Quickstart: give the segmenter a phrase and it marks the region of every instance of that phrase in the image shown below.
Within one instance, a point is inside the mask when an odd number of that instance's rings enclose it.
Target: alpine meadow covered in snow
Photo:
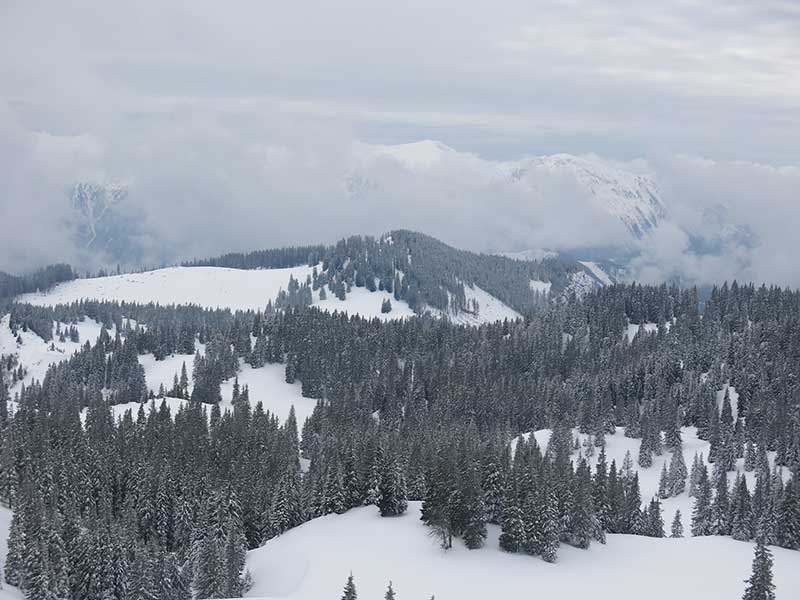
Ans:
[[[0,9],[0,582],[0,600],[508,600],[528,597],[605,600],[800,600],[800,272],[796,254],[800,218],[800,4],[784,0],[641,3],[631,0],[438,0],[305,2],[132,0],[67,3],[7,0]]]

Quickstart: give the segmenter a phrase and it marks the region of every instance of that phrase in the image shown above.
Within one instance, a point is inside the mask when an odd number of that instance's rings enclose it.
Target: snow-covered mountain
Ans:
[[[424,140],[417,142],[394,145],[356,145],[355,156],[363,162],[378,159],[392,159],[423,176],[436,167],[446,167],[449,163],[455,167],[470,169],[471,174],[482,171],[487,178],[528,190],[532,196],[541,193],[540,182],[543,177],[553,176],[573,180],[598,207],[621,221],[634,239],[639,240],[669,216],[653,174],[645,172],[635,172],[612,161],[593,155],[578,156],[567,154],[542,155],[507,161],[489,161],[470,153],[460,152],[438,141]]]
[[[449,238],[468,247],[525,259],[539,259],[553,254],[597,265],[610,279],[636,277],[640,274],[631,264],[639,256],[657,254],[659,233],[667,230],[670,241],[685,236],[686,250],[690,255],[725,257],[731,248],[751,249],[760,243],[757,236],[739,214],[738,219],[720,202],[687,218],[668,177],[645,161],[620,162],[592,154],[533,155],[513,160],[491,160],[469,152],[460,151],[434,139],[391,145],[354,143],[332,173],[323,173],[332,194],[344,194],[352,211],[371,210],[377,203],[401,211],[402,222],[447,238],[449,231],[468,229],[484,223],[486,234],[466,241],[462,234]],[[83,181],[72,186],[69,199],[74,210],[75,244],[83,267],[137,267],[143,264],[167,264],[186,257],[188,241],[169,238],[154,223],[161,222],[151,203],[141,202],[136,184]],[[312,179],[315,166],[299,164]],[[682,278],[679,266],[663,271]]]
[[[581,155],[563,154],[531,156],[513,160],[489,160],[468,152],[462,152],[435,140],[393,145],[355,145],[355,166],[348,182],[348,193],[360,199],[391,190],[412,179],[411,194],[421,190],[430,198],[463,198],[465,211],[471,204],[489,203],[473,213],[486,220],[487,230],[499,229],[501,234],[489,234],[490,249],[501,255],[525,259],[544,257],[552,253],[596,267],[592,274],[602,281],[640,278],[644,267],[646,275],[705,285],[708,275],[692,268],[694,258],[710,257],[712,262],[729,263],[735,254],[740,265],[745,263],[748,252],[760,244],[759,236],[741,214],[734,214],[725,204],[725,197],[715,200],[711,188],[707,204],[687,207],[682,188],[675,186],[667,165],[640,160],[621,162],[591,154]],[[671,259],[676,253],[692,257],[684,266]],[[516,232],[512,240],[502,235],[508,231]],[[535,232],[526,240],[525,231]],[[391,162],[395,170],[385,168]]]
[[[542,170],[563,176],[574,177],[600,208],[619,219],[636,239],[640,239],[667,217],[667,211],[661,199],[660,191],[652,176],[633,172],[619,168],[610,162],[595,156],[575,156],[568,153],[528,158],[508,164],[512,180],[524,182],[529,174],[533,173],[535,183],[535,173]]]
[[[82,217],[81,227],[86,248],[98,244],[105,244],[110,242],[115,233],[112,226],[115,217],[114,212],[120,203],[124,201],[128,193],[128,185],[120,183],[112,183],[78,182],[73,185],[71,192],[71,199],[73,207]]]

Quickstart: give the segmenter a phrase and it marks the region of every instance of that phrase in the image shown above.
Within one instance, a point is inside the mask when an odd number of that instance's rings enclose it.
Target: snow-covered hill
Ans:
[[[419,519],[420,502],[411,502],[407,514],[396,518],[381,518],[374,507],[356,508],[342,515],[329,515],[309,522],[278,537],[248,553],[247,565],[255,582],[247,597],[275,600],[314,600],[337,597],[349,573],[353,573],[360,598],[381,598],[390,579],[399,600],[413,599],[462,600],[511,599],[527,595],[542,598],[612,598],[616,600],[675,600],[712,600],[742,597],[744,577],[749,577],[753,545],[719,537],[664,539],[609,534],[607,545],[594,544],[586,551],[562,545],[557,563],[551,565],[531,556],[502,553],[498,548],[498,528],[491,525],[485,548],[468,551],[459,540],[450,551],[441,550]],[[778,598],[790,598],[800,587],[797,552],[774,547],[774,574]]]
[[[286,290],[290,276],[303,282],[311,274],[312,268],[305,266],[285,269],[270,269],[246,270],[215,267],[173,267],[143,272],[75,280],[63,283],[44,293],[27,294],[19,297],[17,301],[40,305],[66,304],[86,299],[139,303],[194,305],[210,308],[229,308],[233,310],[263,309],[269,300],[274,301],[281,289]]]
[[[16,298],[20,302],[49,306],[89,299],[124,302],[193,305],[210,308],[228,308],[232,310],[262,310],[270,300],[274,302],[281,290],[287,290],[290,276],[303,283],[311,276],[313,268],[306,266],[281,269],[260,269],[248,270],[217,267],[172,267],[150,271],[86,279],[78,279],[60,284],[46,292],[26,294]],[[345,312],[367,318],[394,319],[409,317],[415,315],[406,302],[394,298],[390,293],[383,291],[370,292],[365,288],[353,287],[344,300],[340,300],[328,292],[325,300],[320,300],[319,291],[313,291],[313,304],[323,310]],[[474,325],[498,320],[519,318],[519,314],[499,300],[478,287],[466,287],[467,301],[476,302],[479,310],[454,314],[431,310],[432,314],[445,317],[455,322]],[[391,313],[381,313],[381,307],[384,300],[390,300],[392,307]]]
[[[335,595],[350,572],[354,574],[360,597],[380,597],[390,579],[399,598],[473,599],[518,597],[521,590],[535,590],[537,596],[575,598],[593,597],[637,600],[643,596],[656,600],[671,600],[678,594],[687,600],[703,600],[740,597],[744,588],[743,579],[749,575],[753,545],[726,537],[690,537],[693,500],[686,493],[662,501],[663,515],[668,527],[677,509],[681,511],[687,538],[675,539],[609,534],[606,546],[594,543],[587,552],[561,544],[557,563],[551,565],[530,556],[502,553],[498,546],[499,527],[490,526],[485,548],[469,551],[458,539],[451,550],[443,551],[419,519],[420,502],[410,502],[408,513],[400,518],[381,518],[374,507],[357,508],[342,515],[320,517],[267,542],[264,546],[248,553],[247,564],[254,582],[249,598],[308,600]],[[636,463],[640,440],[627,438],[620,431],[606,438],[606,458],[621,467],[628,452],[631,456],[634,470],[638,471],[643,503],[657,494],[662,465],[672,457],[669,451],[655,458],[653,466],[643,470]],[[787,597],[800,586],[797,552],[773,547],[778,598]],[[695,452],[708,456],[708,443],[697,438],[694,428],[682,429],[684,458],[690,467]],[[551,433],[548,429],[532,432],[541,448],[546,449]],[[588,461],[594,465],[599,455],[597,449]],[[749,487],[753,488],[753,473],[747,473]],[[735,389],[730,388],[731,398],[736,398]],[[717,392],[720,402],[724,389]],[[575,460],[583,450],[575,451]]]

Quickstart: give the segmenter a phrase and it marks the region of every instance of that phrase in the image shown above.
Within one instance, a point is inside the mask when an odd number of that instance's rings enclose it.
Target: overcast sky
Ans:
[[[76,179],[129,181],[150,225],[184,216],[202,240],[179,235],[180,255],[307,241],[328,241],[346,233],[374,233],[387,226],[386,218],[342,216],[342,212],[376,208],[349,204],[339,194],[346,150],[355,141],[390,144],[430,138],[490,160],[563,152],[673,165],[677,156],[714,162],[716,177],[726,180],[744,164],[760,173],[742,184],[751,194],[737,201],[756,210],[769,180],[771,206],[796,216],[791,192],[800,162],[800,4],[794,0],[688,2],[684,0],[640,1],[470,1],[205,2],[48,2],[6,0],[0,4],[0,172],[4,182],[0,220],[37,223],[54,238],[51,244],[32,243],[17,229],[0,242],[0,268],[26,268],[70,252],[66,239],[65,189]],[[497,247],[498,237],[480,237],[480,223],[463,221],[475,249]],[[698,189],[674,167],[666,185],[690,197]],[[730,193],[705,171],[702,176],[704,196]],[[227,213],[218,206],[228,203],[234,218],[215,244],[208,242]],[[437,234],[445,230],[444,210],[425,213]],[[488,200],[472,196],[489,192],[470,186],[470,195],[458,190],[470,207]],[[302,218],[307,222],[295,233],[281,220]],[[151,226],[149,243],[164,244],[163,232]],[[405,218],[401,225],[425,229],[424,223]],[[460,210],[450,199],[446,210]]]

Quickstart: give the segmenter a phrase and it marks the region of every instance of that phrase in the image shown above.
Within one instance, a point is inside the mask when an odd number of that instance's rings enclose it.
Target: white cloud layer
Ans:
[[[389,3],[348,0],[332,3],[209,2],[51,3],[32,0],[5,3],[0,13],[0,173],[5,188],[0,200],[0,269],[21,270],[55,260],[84,261],[75,245],[75,216],[65,196],[75,179],[131,181],[130,218],[142,223],[136,234],[149,262],[232,250],[331,240],[350,233],[377,233],[396,226],[419,229],[461,246],[482,250],[610,245],[626,234],[617,221],[593,205],[573,181],[542,176],[534,198],[494,176],[491,160],[564,151],[618,157],[630,168],[655,172],[674,220],[657,233],[636,265],[638,276],[655,280],[677,272],[692,280],[751,279],[800,284],[792,253],[799,217],[797,167],[800,162],[800,6],[787,1],[704,3],[700,6],[676,0],[658,3],[551,1]],[[461,155],[421,176],[388,159],[359,166],[354,141],[391,144],[425,138],[439,139],[487,160]],[[697,256],[687,235],[722,222],[749,226],[757,245],[743,233],[720,235],[715,252]],[[723,210],[725,219],[703,218]]]

